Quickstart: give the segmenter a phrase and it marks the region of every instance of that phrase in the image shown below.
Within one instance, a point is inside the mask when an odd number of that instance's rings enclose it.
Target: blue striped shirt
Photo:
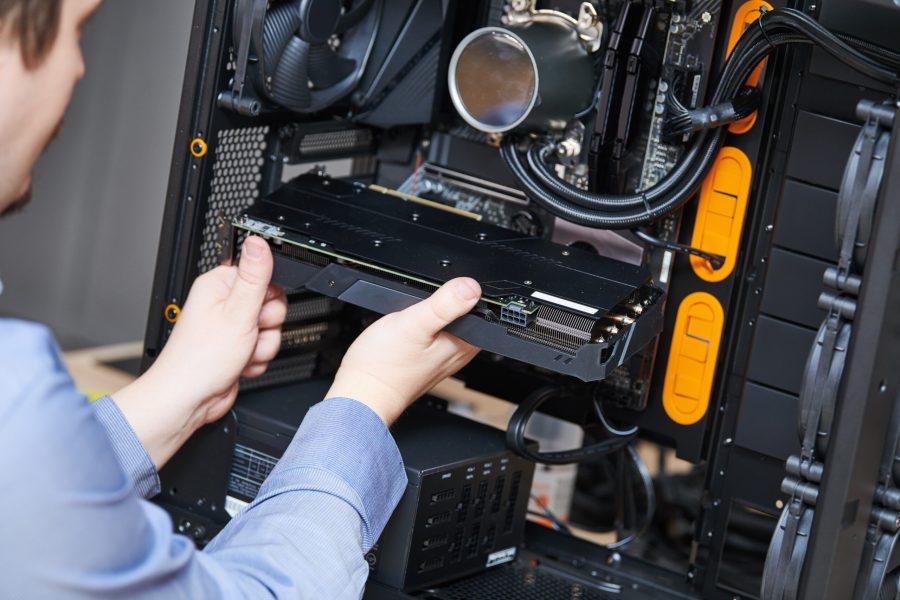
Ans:
[[[0,521],[0,586],[3,597],[74,598],[360,598],[368,571],[363,555],[374,544],[408,483],[397,447],[382,420],[363,404],[347,398],[328,399],[311,409],[285,454],[264,484],[256,500],[240,511],[202,553],[184,536],[174,533],[168,513],[144,499],[159,492],[159,481],[152,462],[114,402],[108,396],[91,405],[75,389],[48,329],[35,324],[0,318],[0,506],[5,514]]]

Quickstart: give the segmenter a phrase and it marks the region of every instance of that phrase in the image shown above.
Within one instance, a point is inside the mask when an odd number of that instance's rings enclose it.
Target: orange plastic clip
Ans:
[[[685,297],[678,309],[667,365],[662,396],[664,409],[671,420],[681,425],[691,425],[701,420],[706,413],[708,408],[724,320],[723,308],[715,297],[705,292],[696,292]]]
[[[704,281],[717,282],[724,280],[732,273],[735,266],[746,210],[752,174],[751,162],[742,151],[734,147],[725,146],[721,149],[710,171],[702,184],[692,238],[691,245],[706,252],[725,256],[725,264],[715,271],[708,261],[696,256],[691,256],[690,260],[694,273]]]
[[[726,58],[730,55],[738,40],[745,30],[759,18],[763,11],[773,10],[773,6],[763,0],[749,0],[739,7],[735,15],[730,31],[726,54]],[[734,134],[742,134],[753,128],[758,114],[755,112],[749,116],[730,125],[728,131]],[[747,86],[756,87],[766,62],[765,59],[756,67],[746,81]]]

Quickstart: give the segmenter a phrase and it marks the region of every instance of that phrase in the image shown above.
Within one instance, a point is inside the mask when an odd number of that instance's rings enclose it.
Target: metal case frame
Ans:
[[[736,267],[732,285],[722,294],[730,306],[726,319],[728,343],[719,362],[710,413],[701,424],[691,452],[708,460],[709,469],[702,515],[696,526],[697,556],[687,584],[679,582],[680,576],[598,547],[529,525],[525,550],[552,562],[582,556],[582,564],[566,563],[565,569],[584,573],[585,568],[633,581],[645,581],[656,597],[731,598],[742,592],[717,583],[734,502],[773,514],[784,465],[775,458],[735,444],[744,396],[743,387],[761,301],[758,290],[764,278],[772,240],[770,225],[774,222],[798,113],[809,106],[828,112],[843,112],[859,95],[890,96],[890,90],[865,86],[839,70],[827,75],[840,84],[833,95],[823,94],[822,65],[817,73],[810,73],[811,54],[803,49],[770,61],[766,97],[755,136],[743,141],[759,158],[751,195],[755,200],[741,244],[742,263]],[[842,450],[829,457],[807,559],[801,577],[801,598],[849,598],[854,594],[889,416],[898,392],[897,351],[900,341],[900,273],[898,247],[900,235],[900,140],[894,136],[872,243],[872,255],[860,300],[858,321],[839,398],[833,443]],[[202,247],[215,174],[213,160],[190,153],[193,139],[203,139],[215,154],[221,131],[278,125],[277,115],[250,119],[217,108],[216,95],[226,87],[230,30],[228,19],[233,3],[227,0],[197,0],[185,76],[146,335],[143,369],[150,367],[172,329],[166,308],[181,305],[194,278],[201,272]],[[165,486],[161,500],[193,528],[198,518],[221,522],[223,508],[210,501],[222,491],[222,481],[200,480],[183,500]],[[210,427],[190,441],[166,471],[188,473],[197,451],[228,467],[223,450],[235,442],[227,421]],[[282,164],[277,160],[280,139],[273,129],[264,129],[259,149],[264,162],[252,175],[257,185],[241,198],[248,201],[275,188],[280,180]],[[368,591],[371,598],[399,597],[374,586]],[[732,14],[739,3],[727,2],[723,17]]]

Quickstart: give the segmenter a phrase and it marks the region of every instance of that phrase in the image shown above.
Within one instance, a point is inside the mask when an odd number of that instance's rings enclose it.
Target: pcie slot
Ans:
[[[499,184],[431,163],[427,163],[423,165],[425,177],[493,199],[523,205],[528,205],[528,201],[520,191]]]
[[[318,343],[324,339],[330,328],[330,323],[326,322],[315,323],[297,326],[283,329],[282,334],[281,349],[285,350]]]
[[[285,383],[307,379],[312,376],[316,366],[318,353],[312,352],[303,354],[277,358],[270,363],[267,372],[261,376],[253,378],[241,378],[239,387],[244,391]]]
[[[311,297],[302,295],[298,297],[288,297],[288,305],[285,322],[287,324],[305,320],[318,319],[335,314],[339,309],[340,305],[332,299],[322,296]]]

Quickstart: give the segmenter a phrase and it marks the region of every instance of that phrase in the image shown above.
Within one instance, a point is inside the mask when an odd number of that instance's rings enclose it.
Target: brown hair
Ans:
[[[13,42],[19,41],[24,64],[29,68],[38,67],[53,44],[58,32],[62,0],[0,0],[0,34],[11,35]]]

